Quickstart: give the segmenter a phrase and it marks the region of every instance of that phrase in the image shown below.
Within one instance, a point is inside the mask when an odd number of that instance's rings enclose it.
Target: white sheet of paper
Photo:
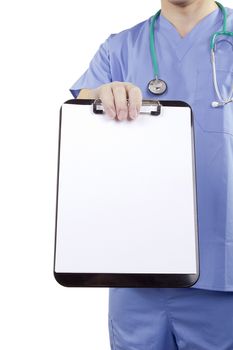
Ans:
[[[55,272],[92,273],[196,273],[195,210],[194,196],[195,192],[192,165],[192,152],[190,118],[190,109],[186,107],[162,107],[160,116],[152,116],[148,114],[140,114],[136,120],[130,121],[111,120],[108,116],[93,114],[91,105],[81,105],[63,104],[62,109],[62,118],[59,181]]]

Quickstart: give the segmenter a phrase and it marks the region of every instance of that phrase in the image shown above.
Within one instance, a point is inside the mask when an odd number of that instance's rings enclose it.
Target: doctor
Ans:
[[[136,118],[140,109],[142,99],[183,100],[191,105],[194,115],[196,163],[197,167],[197,196],[199,216],[200,278],[191,288],[109,288],[109,336],[112,350],[171,350],[175,349],[204,350],[233,350],[233,104],[230,100],[233,84],[233,37],[220,35],[216,36],[215,55],[215,69],[213,69],[210,48],[210,43],[213,33],[224,29],[224,12],[222,7],[213,0],[161,0],[161,11],[155,21],[152,32],[154,36],[153,41],[149,39],[153,16],[131,28],[109,36],[101,45],[91,61],[88,69],[73,85],[70,90],[75,98],[101,98],[106,112],[109,117],[121,120]],[[226,31],[233,32],[233,10],[226,7]],[[157,95],[153,94],[148,84],[151,80],[155,80],[154,88]],[[153,44],[154,45],[156,63],[152,58]]]

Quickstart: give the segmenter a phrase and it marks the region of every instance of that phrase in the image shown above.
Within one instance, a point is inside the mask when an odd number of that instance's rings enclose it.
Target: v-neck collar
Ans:
[[[219,7],[202,19],[194,26],[192,30],[183,37],[179,34],[177,30],[173,24],[161,14],[160,15],[155,25],[155,33],[157,29],[158,31],[166,37],[174,49],[179,60],[181,61],[185,55],[194,44],[197,43],[198,39],[203,39],[204,36],[208,35],[208,38],[214,31],[214,26],[219,22],[223,21],[223,16]]]

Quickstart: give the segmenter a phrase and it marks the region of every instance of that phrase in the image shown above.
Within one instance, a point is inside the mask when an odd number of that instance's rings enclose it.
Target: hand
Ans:
[[[93,90],[93,94],[95,99],[100,98],[105,112],[111,119],[118,118],[118,120],[126,120],[127,118],[134,119],[137,117],[140,111],[142,103],[142,94],[140,88],[136,86],[131,83],[114,81],[110,83],[104,84]],[[126,99],[128,99],[128,105]]]

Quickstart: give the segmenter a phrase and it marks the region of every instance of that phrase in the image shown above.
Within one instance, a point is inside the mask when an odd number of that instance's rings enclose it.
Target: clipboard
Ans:
[[[198,216],[196,193],[195,146],[193,116],[191,107],[186,102],[169,100],[164,101],[150,100],[143,100],[140,113],[135,120],[123,120],[111,119],[105,114],[101,100],[72,99],[64,102],[60,109],[58,144],[57,183],[55,225],[54,266],[54,277],[59,284],[69,287],[190,287],[199,279]]]

